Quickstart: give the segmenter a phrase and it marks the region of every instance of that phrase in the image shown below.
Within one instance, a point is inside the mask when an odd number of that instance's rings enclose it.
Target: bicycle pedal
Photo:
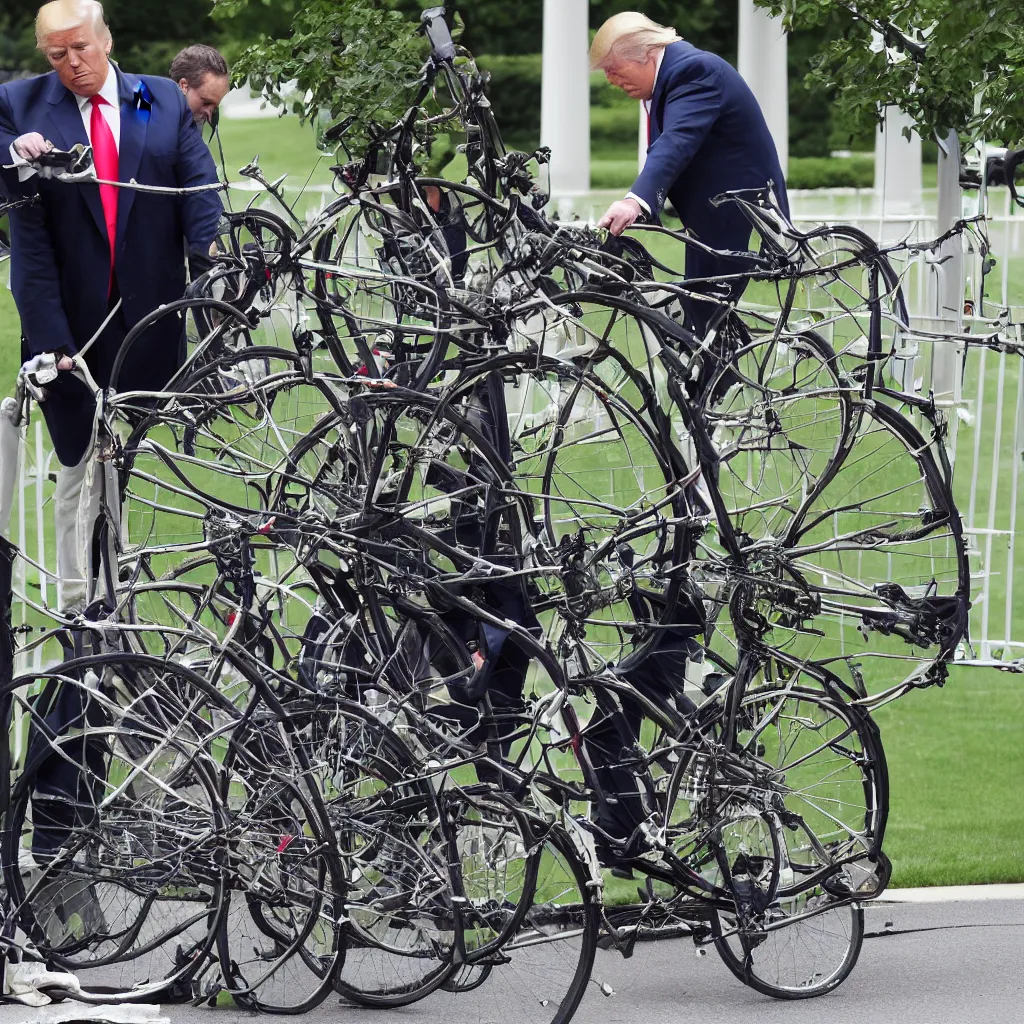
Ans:
[[[497,951],[478,960],[473,960],[469,966],[473,967],[494,966],[499,966],[506,965],[512,962],[512,957],[499,951]]]

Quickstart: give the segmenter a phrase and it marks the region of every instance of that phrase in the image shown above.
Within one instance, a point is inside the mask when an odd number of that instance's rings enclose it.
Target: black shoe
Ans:
[[[634,878],[631,863],[636,857],[627,839],[621,839],[621,845],[613,845],[607,841],[599,840],[595,843],[595,849],[600,866],[610,871],[614,877],[630,880]]]

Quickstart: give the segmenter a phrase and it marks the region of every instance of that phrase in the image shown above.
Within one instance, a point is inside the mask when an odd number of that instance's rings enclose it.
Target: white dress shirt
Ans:
[[[107,102],[100,105],[100,109],[110,129],[119,152],[120,140],[120,114],[117,76],[113,64],[108,64],[108,74],[98,95]],[[73,94],[78,104],[86,136],[92,145],[91,124],[93,107],[90,98]],[[37,173],[17,151],[13,143],[10,148],[12,163],[18,167],[19,180],[23,181]]]
[[[651,106],[653,99],[653,93],[656,88],[658,78],[664,57],[665,53],[665,48],[661,47],[658,51],[656,59],[656,70],[651,99],[640,101],[648,119],[648,125],[650,124]],[[633,199],[638,203],[645,212],[649,215],[651,211],[647,203],[640,197],[632,192],[628,192],[625,198]],[[647,142],[649,148],[651,141],[648,135]]]

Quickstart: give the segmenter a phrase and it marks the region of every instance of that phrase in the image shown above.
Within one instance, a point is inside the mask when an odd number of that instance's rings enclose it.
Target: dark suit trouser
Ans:
[[[61,371],[56,380],[45,386],[49,397],[40,406],[58,459],[64,467],[77,465],[85,455],[91,436],[96,404],[96,400],[84,383],[71,373]],[[127,330],[123,310],[119,309],[85,356],[85,362],[98,385],[103,388],[109,383],[110,371]],[[32,357],[23,346],[22,359],[26,360]]]
[[[629,750],[639,739],[643,715],[640,704],[623,697],[621,713],[596,712],[585,733],[586,748],[600,785],[597,804],[597,823],[614,838],[627,839],[645,818],[637,777],[627,765],[631,759]],[[696,707],[685,695],[683,686],[687,662],[698,654],[700,646],[696,639],[697,627],[680,623],[679,627],[664,630],[650,650],[619,673],[643,696],[655,703],[666,704],[685,715]]]
[[[67,842],[75,828],[87,828],[92,824],[104,773],[103,751],[95,740],[84,737],[68,739],[67,735],[72,728],[84,728],[95,713],[86,706],[81,688],[53,680],[34,703],[34,710],[42,717],[43,728],[36,727],[35,716],[29,734],[27,763],[36,773],[32,797],[33,834],[32,852],[38,863],[47,863]],[[52,743],[45,735],[51,731],[56,737]]]
[[[684,302],[687,320],[686,326],[700,339],[704,338],[710,321],[724,304],[739,301],[749,282],[748,276],[718,281],[706,279],[724,278],[729,275],[735,275],[750,268],[741,261],[717,257],[693,248],[689,248],[686,257],[684,286],[694,292],[709,296],[709,301],[698,298],[687,298]]]
[[[129,329],[123,307],[113,313],[110,321],[85,355],[86,365],[100,389],[113,386],[117,392],[162,390],[183,363],[185,352],[183,323],[172,316],[163,317],[139,335],[126,355],[117,380],[111,381],[111,372]],[[50,397],[41,406],[58,459],[65,466],[77,465],[85,453],[90,438],[95,409],[95,398],[81,381],[69,372],[63,372],[47,387]],[[116,286],[108,301],[108,311],[115,309],[118,297]],[[31,357],[23,347],[22,359]]]

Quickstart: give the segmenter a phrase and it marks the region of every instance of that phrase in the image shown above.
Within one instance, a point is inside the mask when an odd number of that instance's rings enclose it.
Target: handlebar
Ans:
[[[70,356],[74,366],[68,370],[60,371],[57,365],[60,358],[57,353],[49,352],[35,356],[22,365],[18,373],[16,389],[16,400],[19,408],[23,407],[26,394],[30,394],[38,404],[47,400],[46,386],[56,380],[60,372],[71,372],[82,381],[93,395],[99,394],[101,389],[93,377],[86,363],[82,351]]]
[[[149,193],[181,196],[210,191],[225,191],[228,187],[227,182],[217,182],[203,185],[182,187],[139,184],[135,179],[125,182],[104,180],[96,176],[92,147],[78,143],[68,151],[52,149],[31,160],[27,160],[26,164],[38,173],[40,177],[67,183],[81,183],[102,185]],[[12,169],[21,165],[4,165],[5,169]]]
[[[54,148],[27,162],[41,177],[48,178],[54,177],[61,178],[68,176],[74,177],[90,170],[93,166],[93,154],[92,147],[78,143],[69,150],[65,151]],[[8,165],[9,169],[15,165]]]

